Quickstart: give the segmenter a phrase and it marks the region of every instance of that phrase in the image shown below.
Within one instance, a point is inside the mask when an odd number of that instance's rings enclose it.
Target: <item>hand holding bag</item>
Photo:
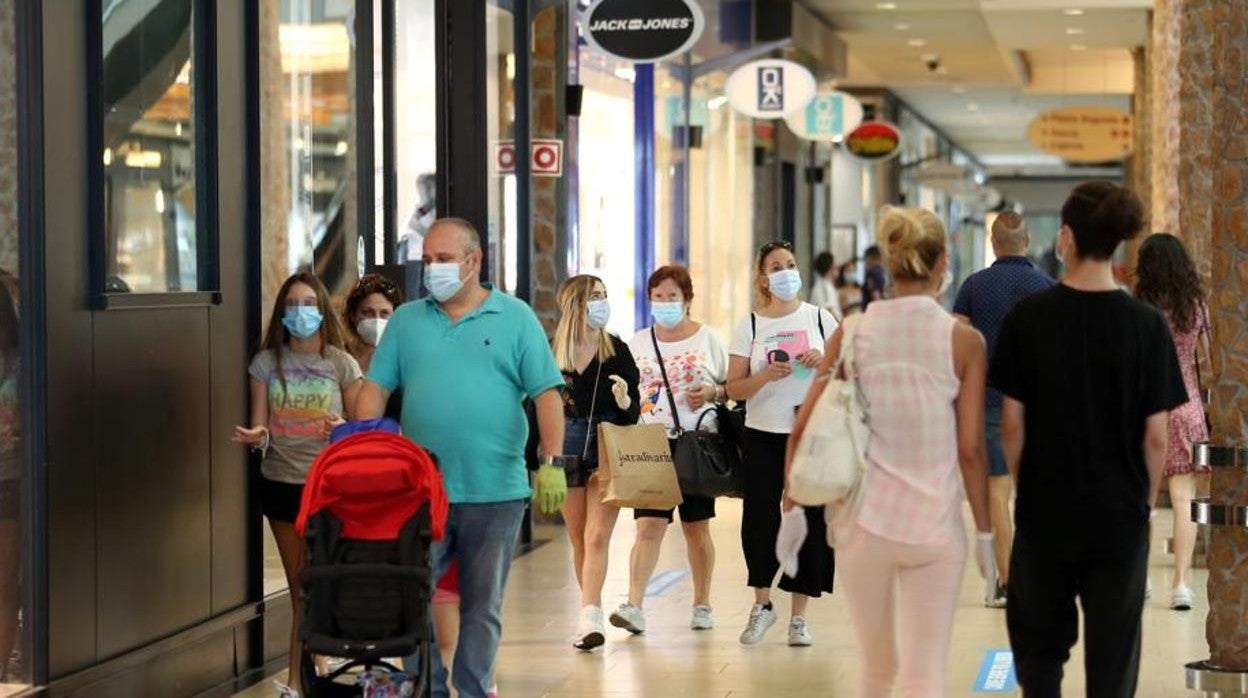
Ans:
[[[795,449],[788,479],[788,494],[797,503],[807,506],[835,504],[850,500],[857,491],[866,469],[866,452],[870,436],[866,406],[858,384],[853,348],[856,332],[861,315],[845,319],[840,356],[824,390],[812,411]]]
[[[717,413],[715,409],[707,409],[700,415],[693,431],[685,431],[680,424],[679,414],[655,331],[652,327],[651,336],[667,395],[676,432],[675,444],[672,455],[682,493],[707,497],[743,497],[744,487],[744,474],[742,470],[740,450],[729,438],[727,433],[719,433],[702,430],[702,424],[708,415]],[[725,432],[726,425],[720,423],[720,432]]]

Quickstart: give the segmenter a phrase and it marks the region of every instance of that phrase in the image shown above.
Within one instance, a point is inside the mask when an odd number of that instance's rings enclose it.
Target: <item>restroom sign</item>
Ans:
[[[558,139],[532,139],[530,143],[530,171],[533,176],[560,177],[563,172],[563,141]],[[516,170],[516,151],[514,141],[506,140],[494,142],[494,172],[499,175],[514,174]]]
[[[794,112],[804,109],[815,95],[815,80],[809,70],[794,62],[776,59],[768,59],[749,63],[737,69],[730,77],[726,86],[727,96],[734,109],[746,115],[756,118],[771,119],[782,118]]]

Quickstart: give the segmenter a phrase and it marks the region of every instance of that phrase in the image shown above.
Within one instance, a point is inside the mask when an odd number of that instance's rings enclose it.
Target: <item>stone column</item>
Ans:
[[[553,332],[558,320],[556,301],[557,288],[566,274],[565,265],[560,263],[560,239],[566,234],[560,214],[564,188],[562,178],[532,177],[531,211],[533,246],[532,305],[539,319],[548,332]],[[532,25],[533,45],[531,55],[531,129],[533,138],[563,138],[563,93],[566,83],[564,66],[560,62],[561,48],[565,43],[565,5],[556,5],[537,12]],[[565,152],[565,170],[569,153]]]
[[[1213,353],[1216,382],[1212,412],[1215,444],[1244,446],[1248,432],[1248,325],[1245,321],[1245,301],[1248,297],[1248,73],[1248,16],[1243,12],[1242,0],[1211,0],[1212,12],[1198,14],[1202,26],[1192,28],[1207,40],[1212,37],[1213,76],[1212,95],[1213,133],[1218,134],[1210,156],[1213,186],[1210,307],[1213,320]],[[1248,529],[1230,525],[1213,528],[1208,594],[1211,608],[1206,629],[1213,665],[1248,671]],[[1213,504],[1248,506],[1248,474],[1237,468],[1215,468],[1211,490]]]
[[[287,220],[290,204],[287,134],[288,122],[287,113],[288,92],[282,68],[280,40],[280,0],[262,0],[259,5],[260,168],[261,244],[262,269],[261,288],[263,322],[267,322],[267,315],[284,280],[289,274]]]
[[[1151,180],[1151,232],[1175,232],[1179,226],[1179,194],[1176,173],[1179,167],[1180,115],[1180,78],[1179,73],[1182,0],[1157,0],[1153,16],[1151,62],[1150,116],[1151,148],[1150,158]]]
[[[1146,233],[1152,230],[1150,222],[1152,178],[1151,163],[1151,105],[1150,46],[1141,46],[1132,50],[1134,69],[1134,91],[1132,100],[1133,122],[1133,153],[1126,163],[1125,181],[1141,200],[1146,218],[1144,228]],[[1125,247],[1128,278],[1134,279],[1140,239],[1127,242]]]
[[[1207,288],[1210,281],[1212,233],[1214,132],[1212,107],[1214,72],[1213,44],[1208,39],[1212,23],[1214,0],[1182,0],[1176,19],[1181,20],[1181,39],[1179,69],[1179,164],[1178,171],[1179,213],[1178,227],[1170,231],[1184,240]]]

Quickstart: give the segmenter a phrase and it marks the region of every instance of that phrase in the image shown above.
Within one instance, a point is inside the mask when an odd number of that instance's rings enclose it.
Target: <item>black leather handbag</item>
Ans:
[[[651,335],[668,398],[676,433],[672,454],[682,494],[710,497],[743,497],[744,485],[740,450],[725,433],[718,433],[702,430],[704,419],[717,411],[708,409],[702,413],[693,431],[685,431],[680,424],[678,411],[656,335],[652,328]],[[721,421],[718,428],[723,432],[731,427]]]

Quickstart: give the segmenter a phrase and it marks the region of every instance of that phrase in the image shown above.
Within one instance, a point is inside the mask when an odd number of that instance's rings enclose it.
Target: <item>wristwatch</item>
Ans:
[[[539,466],[555,466],[555,457],[547,455],[548,456],[542,456],[539,461]]]

